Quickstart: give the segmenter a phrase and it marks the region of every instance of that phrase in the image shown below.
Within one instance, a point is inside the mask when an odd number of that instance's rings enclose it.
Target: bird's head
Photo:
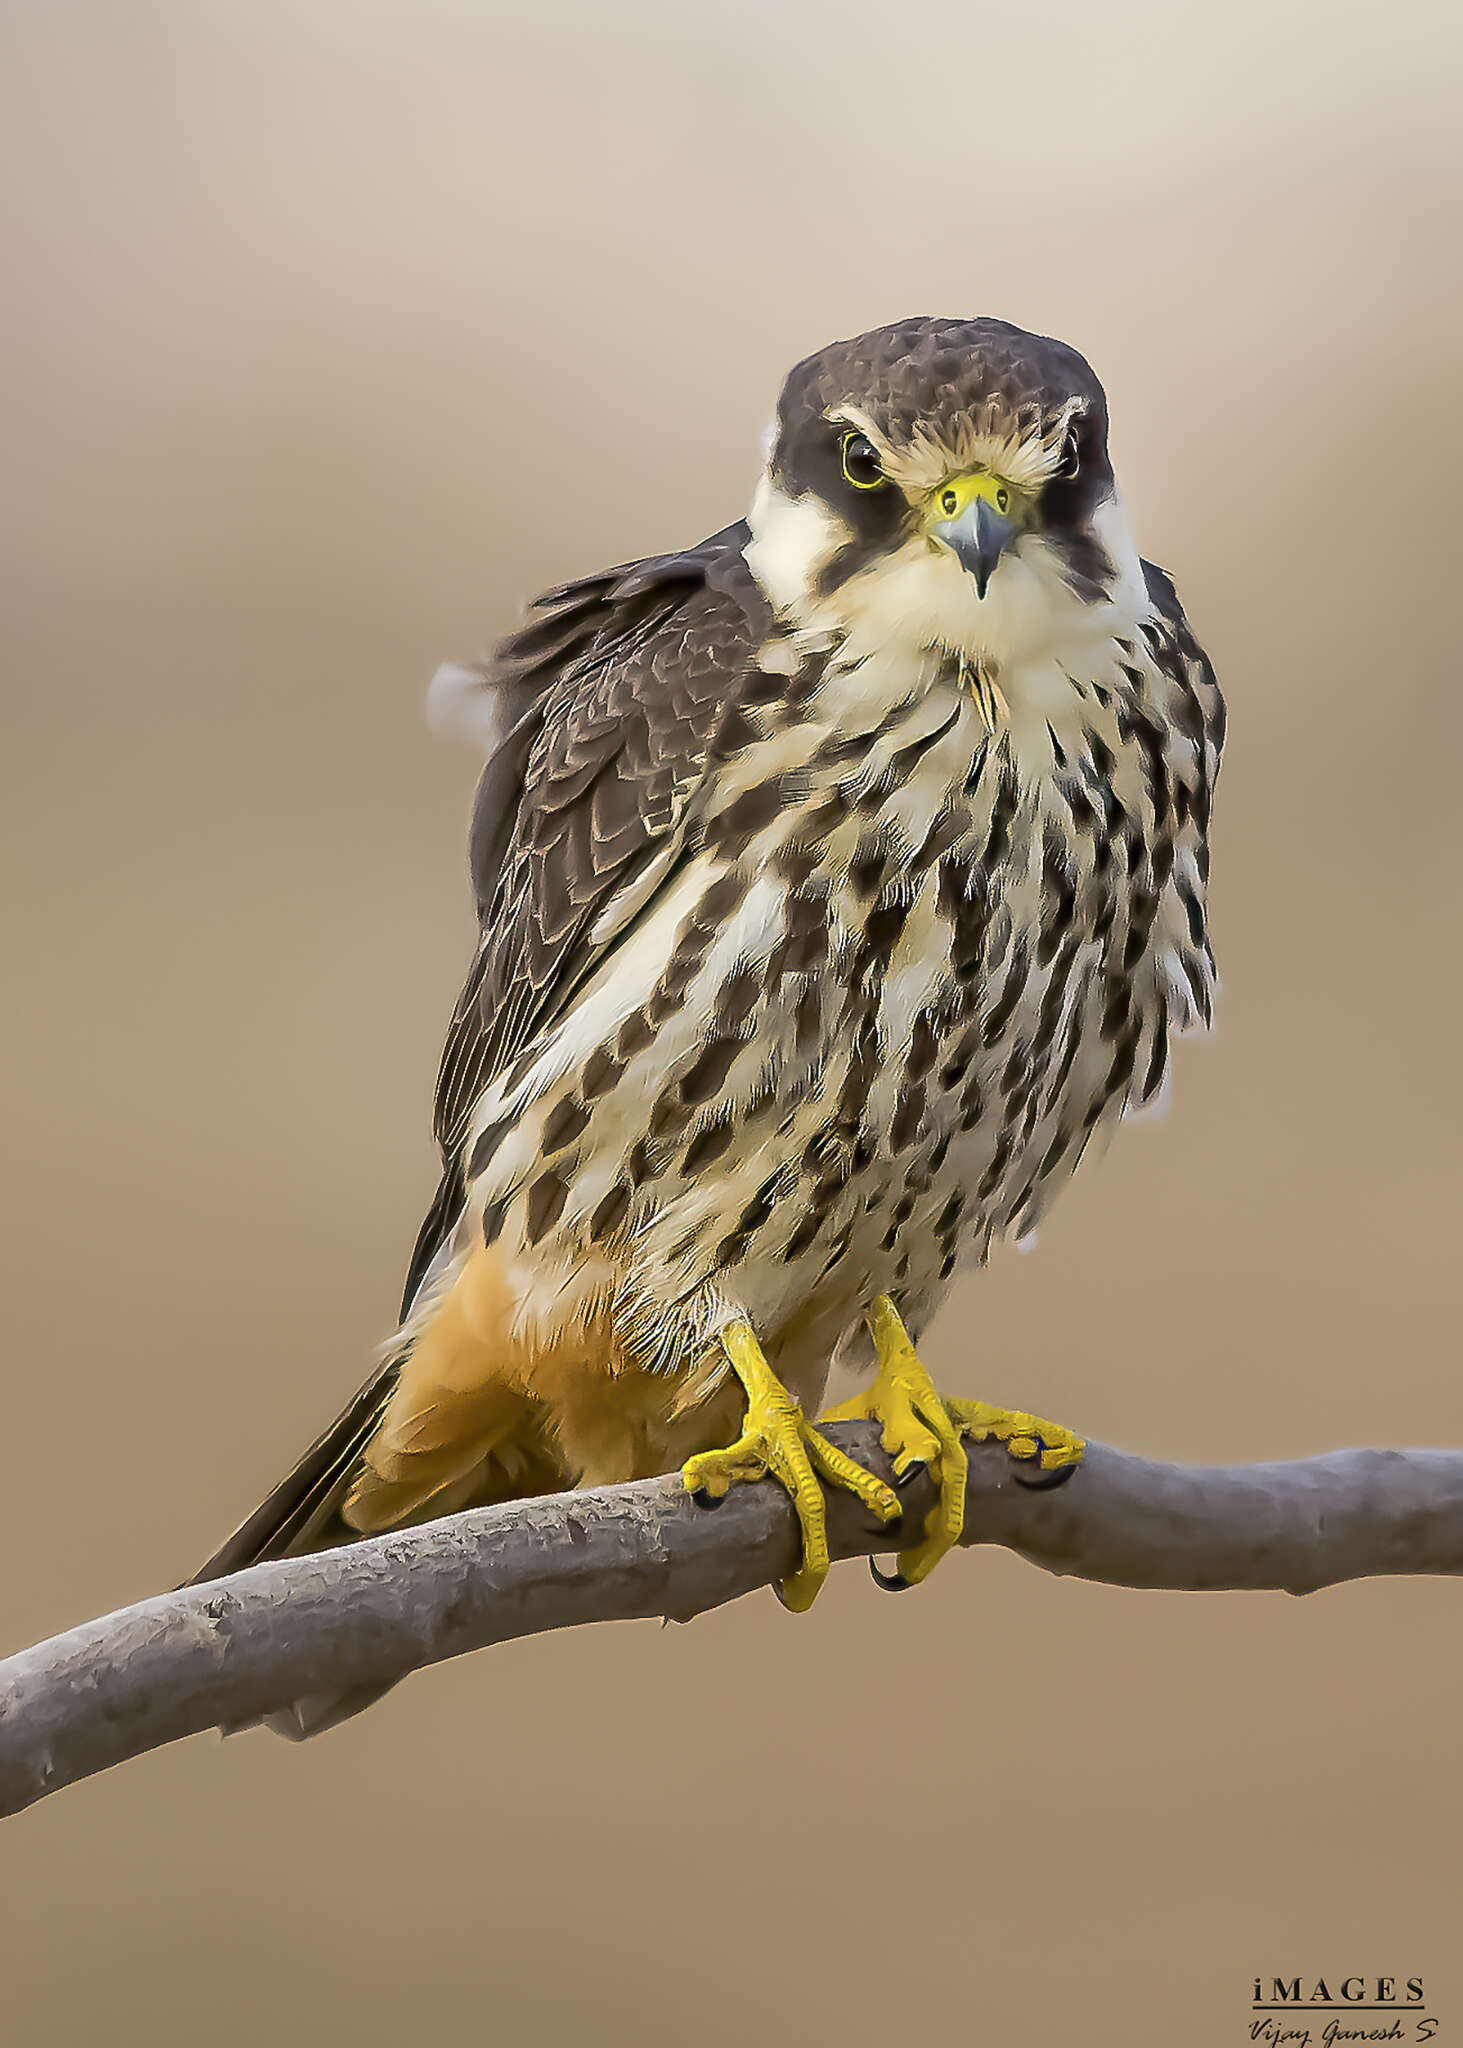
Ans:
[[[1009,660],[1061,637],[1076,619],[1142,588],[1136,554],[1117,503],[1107,446],[1107,412],[1102,387],[1084,359],[1068,346],[991,318],[967,320],[913,319],[829,346],[795,367],[783,387],[766,470],[752,508],[748,560],[778,612],[794,626],[909,633],[981,658]]]

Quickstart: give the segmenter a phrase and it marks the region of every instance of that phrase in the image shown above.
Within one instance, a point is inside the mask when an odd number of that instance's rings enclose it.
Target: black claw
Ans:
[[[780,1580],[773,1580],[772,1589],[780,1604],[787,1610],[791,1611]]]
[[[910,1589],[913,1583],[907,1579],[897,1569],[892,1573],[886,1574],[880,1568],[876,1558],[870,1556],[869,1565],[871,1576],[884,1591],[897,1592]]]
[[[911,1484],[928,1471],[927,1464],[922,1460],[915,1460],[901,1473],[895,1473],[894,1482],[896,1490],[901,1490]]]
[[[714,1510],[720,1508],[728,1497],[725,1493],[713,1494],[704,1489],[696,1489],[691,1492],[691,1499],[697,1507],[708,1510]]]
[[[1077,1465],[1071,1463],[1052,1469],[1040,1468],[1039,1457],[1031,1462],[1033,1476],[1027,1476],[1021,1464],[1017,1464],[1014,1475],[1018,1484],[1028,1490],[1038,1491],[1053,1490],[1066,1483],[1077,1469]]]

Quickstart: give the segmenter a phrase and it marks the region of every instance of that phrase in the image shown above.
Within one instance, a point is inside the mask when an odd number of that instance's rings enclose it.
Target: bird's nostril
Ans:
[[[946,514],[954,515],[958,508],[958,500],[954,490],[947,490],[942,496],[942,508]]]

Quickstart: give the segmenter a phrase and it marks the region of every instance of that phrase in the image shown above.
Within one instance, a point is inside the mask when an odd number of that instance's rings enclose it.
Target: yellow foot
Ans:
[[[984,1402],[941,1397],[935,1389],[889,1296],[877,1296],[867,1319],[878,1361],[877,1377],[869,1391],[829,1410],[822,1420],[873,1420],[881,1422],[883,1447],[893,1458],[897,1479],[927,1466],[935,1472],[940,1495],[925,1524],[924,1541],[899,1555],[897,1575],[885,1575],[871,1560],[871,1568],[879,1583],[896,1591],[920,1582],[958,1541],[963,1529],[967,1464],[962,1439],[1002,1441],[1013,1458],[1036,1462],[1043,1470],[1064,1475],[1082,1459],[1085,1442],[1062,1427],[1021,1412],[1002,1410]]]
[[[901,1509],[894,1490],[829,1443],[804,1419],[800,1406],[771,1372],[750,1324],[735,1322],[722,1331],[720,1340],[731,1365],[747,1392],[747,1409],[743,1434],[727,1449],[694,1455],[683,1467],[682,1476],[688,1491],[713,1501],[724,1497],[733,1484],[774,1474],[792,1497],[802,1530],[802,1567],[778,1589],[785,1605],[797,1612],[808,1609],[829,1572],[825,1503],[819,1477],[854,1494],[883,1522],[897,1521]]]

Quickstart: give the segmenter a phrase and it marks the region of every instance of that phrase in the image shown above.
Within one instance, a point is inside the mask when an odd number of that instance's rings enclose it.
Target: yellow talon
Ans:
[[[774,1474],[792,1497],[802,1531],[802,1565],[779,1589],[785,1605],[797,1612],[810,1607],[828,1574],[829,1564],[825,1505],[820,1478],[851,1492],[885,1523],[898,1519],[901,1507],[893,1490],[831,1444],[804,1419],[799,1404],[772,1373],[751,1326],[739,1320],[721,1331],[722,1348],[748,1395],[744,1432],[729,1448],[693,1455],[681,1469],[686,1489],[720,1499],[733,1484]]]
[[[898,1556],[899,1583],[919,1583],[958,1541],[963,1530],[967,1465],[962,1439],[1003,1441],[1013,1457],[1039,1460],[1044,1469],[1054,1470],[1079,1463],[1085,1448],[1083,1440],[1064,1428],[1019,1411],[1005,1411],[984,1402],[941,1398],[924,1368],[891,1298],[877,1296],[866,1318],[877,1354],[877,1375],[870,1390],[828,1411],[823,1420],[877,1420],[882,1426],[882,1447],[892,1456],[897,1477],[919,1464],[929,1467],[936,1478],[940,1497],[925,1522],[924,1541]]]

